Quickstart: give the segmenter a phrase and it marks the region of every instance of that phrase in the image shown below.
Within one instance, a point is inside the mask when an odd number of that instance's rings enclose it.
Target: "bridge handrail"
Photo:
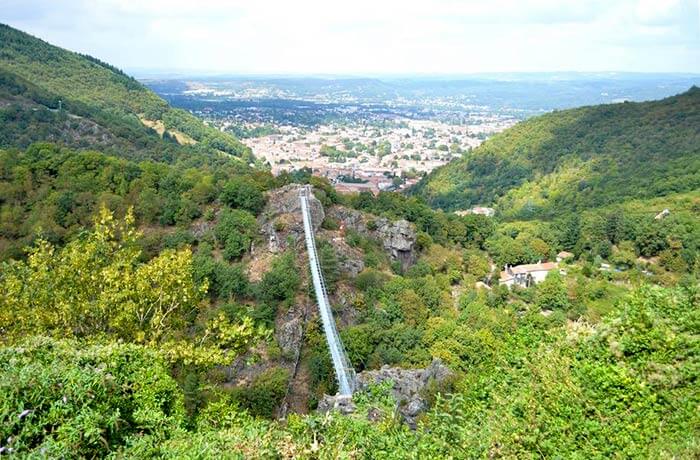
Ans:
[[[309,254],[309,262],[315,287],[317,300],[330,352],[339,386],[340,394],[352,394],[355,384],[355,374],[354,369],[351,365],[346,351],[338,332],[328,298],[327,288],[319,258],[315,240],[308,197],[311,192],[309,186],[305,186],[300,191],[301,208],[304,225],[306,243]]]

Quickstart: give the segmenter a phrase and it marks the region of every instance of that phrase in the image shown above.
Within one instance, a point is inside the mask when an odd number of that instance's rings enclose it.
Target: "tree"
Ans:
[[[322,269],[324,280],[329,291],[333,291],[337,282],[340,278],[340,273],[339,262],[335,250],[331,244],[324,240],[323,240],[318,244],[320,264]]]
[[[204,334],[195,340],[186,339],[188,330],[200,312],[201,302],[207,289],[207,280],[196,283],[190,248],[166,250],[150,261],[142,264],[136,241],[139,235],[133,227],[133,214],[129,211],[123,221],[115,220],[112,213],[103,207],[95,220],[95,229],[60,249],[41,239],[31,250],[27,261],[5,264],[0,277],[0,328],[9,340],[15,340],[27,334],[43,334],[82,337],[104,335],[146,345],[161,350],[167,358],[189,364],[211,365],[225,362],[246,348],[258,336],[249,319],[234,325],[220,315],[213,318],[203,318]]]
[[[104,458],[146,433],[156,433],[160,436],[170,436],[184,425],[184,413],[182,393],[159,354],[143,346],[122,343],[90,344],[73,340],[59,340],[42,337],[33,337],[21,341],[15,346],[0,348],[0,361],[4,364],[0,373],[0,400],[4,409],[0,412],[0,436],[3,440],[3,449],[20,456],[52,458]]]
[[[224,250],[224,257],[229,260],[233,260],[238,258],[249,249],[254,237],[257,232],[257,223],[254,216],[248,211],[237,209],[234,210],[226,209],[221,214],[218,222],[214,230],[214,233],[220,245]]]
[[[288,301],[292,299],[301,282],[301,280],[294,259],[294,254],[291,252],[287,252],[273,261],[271,270],[265,273],[257,287],[258,297],[265,302],[272,303],[276,303],[282,301]]]
[[[640,226],[637,228],[635,242],[638,249],[641,255],[648,257],[654,256],[668,247],[668,244],[665,233],[661,226],[661,222],[651,219],[640,223]]]
[[[231,207],[244,209],[257,215],[262,209],[265,204],[265,198],[259,186],[252,180],[245,177],[237,177],[225,183],[221,196],[221,200]]]
[[[567,289],[560,275],[555,271],[551,271],[543,281],[536,286],[536,304],[540,309],[561,310],[566,310],[571,306],[568,298]]]
[[[635,253],[635,249],[634,244],[630,241],[621,241],[618,245],[617,249],[613,251],[610,260],[615,266],[627,269],[634,267],[637,257]]]
[[[471,250],[465,252],[463,256],[463,264],[466,272],[474,276],[478,280],[482,280],[491,272],[491,268],[487,257],[477,251]]]

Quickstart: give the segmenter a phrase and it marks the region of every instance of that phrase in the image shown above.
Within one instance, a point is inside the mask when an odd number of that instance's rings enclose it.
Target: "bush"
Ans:
[[[137,345],[116,343],[86,345],[75,341],[36,337],[24,341],[16,346],[0,348],[0,437],[5,447],[22,456],[103,458],[146,432],[162,439],[183,424],[184,417],[183,400],[176,382],[172,379],[157,353]]]
[[[294,259],[294,254],[289,251],[273,261],[271,270],[264,274],[262,279],[257,286],[257,295],[259,299],[268,304],[275,304],[282,301],[287,301],[291,300],[299,287],[301,280]]]
[[[219,244],[224,250],[224,257],[229,260],[233,260],[238,258],[244,254],[249,248],[257,231],[257,223],[254,216],[247,211],[241,210],[226,210],[221,213],[219,221],[216,226],[214,232]]]
[[[268,418],[272,418],[275,410],[279,405],[286,394],[289,377],[289,370],[281,368],[270,368],[255,377],[248,387],[234,389],[233,396],[243,408],[247,409],[251,414]]]
[[[322,222],[321,227],[324,229],[329,230],[333,230],[331,231],[337,230],[340,228],[340,224],[338,220],[329,216],[326,216]]]
[[[566,286],[558,273],[553,271],[547,275],[546,279],[537,285],[536,290],[536,304],[540,309],[565,310],[570,307]]]
[[[367,268],[360,273],[355,279],[355,286],[359,289],[366,292],[373,289],[381,289],[389,279],[389,276],[377,270],[371,268]]]
[[[221,195],[221,201],[230,206],[236,208],[240,208],[251,212],[257,214],[261,211],[265,204],[265,198],[261,190],[253,180],[243,177],[238,177],[231,180],[224,185]]]

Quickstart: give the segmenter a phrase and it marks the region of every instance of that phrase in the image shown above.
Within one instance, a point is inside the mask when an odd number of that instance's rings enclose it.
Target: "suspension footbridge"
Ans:
[[[351,396],[355,387],[355,372],[351,365],[339,335],[328,299],[327,291],[316,247],[314,231],[312,223],[309,199],[311,192],[310,186],[305,186],[300,191],[300,199],[305,235],[306,244],[313,283],[317,302],[338,385],[339,395]]]

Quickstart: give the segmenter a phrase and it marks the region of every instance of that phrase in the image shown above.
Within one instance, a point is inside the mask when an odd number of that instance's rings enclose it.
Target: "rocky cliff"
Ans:
[[[380,241],[392,260],[400,263],[403,270],[411,266],[417,258],[416,249],[416,241],[417,235],[414,225],[405,220],[392,221],[386,218],[374,216],[341,206],[335,206],[328,210],[328,215],[339,222],[344,229],[351,229],[361,234],[369,236]]]
[[[428,402],[426,398],[430,386],[439,386],[448,380],[453,374],[439,359],[435,359],[426,369],[404,369],[386,366],[377,370],[365,371],[357,375],[357,390],[362,391],[367,389],[369,385],[392,381],[392,394],[397,402],[397,409],[409,427],[415,430],[418,416],[428,409]],[[353,412],[354,407],[350,398],[342,396],[326,396],[319,402],[318,411],[325,412],[332,410],[337,410],[345,414]]]
[[[273,253],[281,252],[288,248],[290,244],[294,246],[304,239],[304,229],[300,206],[299,194],[302,186],[295,184],[291,184],[269,193],[266,206],[258,219],[262,233],[266,239],[268,250]],[[309,198],[309,202],[314,230],[318,230],[325,217],[324,209],[320,201],[312,194]]]

